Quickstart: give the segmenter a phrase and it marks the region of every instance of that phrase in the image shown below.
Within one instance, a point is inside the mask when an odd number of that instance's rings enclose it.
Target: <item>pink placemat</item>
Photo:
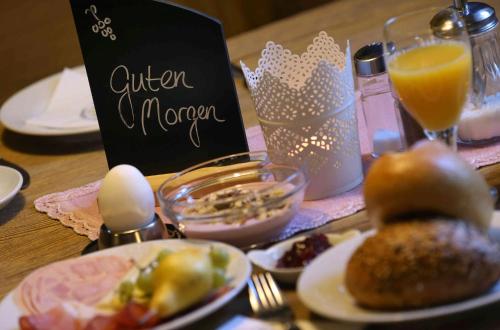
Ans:
[[[47,213],[49,217],[59,220],[64,225],[70,227],[79,234],[86,235],[92,240],[97,239],[102,220],[97,207],[97,195],[101,180],[89,184],[62,192],[54,193],[40,197],[33,203],[38,211]],[[305,201],[299,213],[275,239],[283,239],[301,231],[318,227],[332,221],[352,214],[364,208],[361,186],[350,191],[334,197],[316,201]],[[500,142],[486,147],[466,148],[459,148],[459,153],[476,168],[495,163],[500,161]],[[246,132],[249,144],[250,150],[265,150],[265,145],[263,135],[259,126],[249,128]],[[370,149],[363,120],[358,120],[358,126],[360,134],[360,142],[361,150],[364,155],[370,153]],[[164,221],[168,220],[163,217]]]

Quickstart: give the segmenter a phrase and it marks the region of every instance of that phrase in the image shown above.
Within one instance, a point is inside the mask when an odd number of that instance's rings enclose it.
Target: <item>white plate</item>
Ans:
[[[20,190],[23,181],[21,173],[15,169],[5,166],[0,166],[0,209],[6,206],[18,192]]]
[[[350,295],[344,285],[344,274],[347,263],[354,250],[369,236],[376,232],[372,230],[357,237],[339,244],[318,257],[304,270],[298,281],[297,291],[301,300],[308,308],[324,317],[352,322],[373,323],[381,323],[398,322],[422,319],[452,314],[486,305],[500,300],[500,281],[488,292],[474,298],[455,303],[428,308],[408,311],[387,312],[364,309],[355,304],[354,298]],[[500,227],[500,212],[496,211],[491,226],[493,231],[498,231]]]
[[[247,255],[253,264],[271,273],[275,279],[287,283],[295,283],[299,275],[303,271],[304,267],[286,268],[280,268],[276,267],[278,260],[283,256],[286,251],[290,250],[295,242],[303,240],[311,235],[304,236],[300,236],[289,239],[274,245],[265,250],[253,250],[248,252]],[[347,240],[360,235],[359,230],[350,230],[343,233],[327,233],[326,235],[332,246],[336,245],[345,240]]]
[[[97,121],[91,126],[79,128],[54,129],[33,125],[29,125],[25,123],[27,119],[32,117],[45,110],[49,102],[53,92],[59,80],[61,73],[57,73],[30,85],[10,97],[2,106],[0,110],[0,120],[5,127],[15,132],[28,135],[45,136],[59,136],[98,132],[99,128]],[[79,72],[85,73],[85,66],[80,66],[73,69]]]
[[[194,310],[155,327],[156,330],[165,330],[174,329],[188,325],[216,311],[236,296],[245,286],[251,272],[251,266],[249,261],[241,251],[229,245],[223,243],[197,240],[182,240],[173,239],[169,240],[161,240],[142,243],[130,244],[101,251],[80,257],[78,258],[86,258],[98,255],[113,255],[131,257],[143,254],[154,245],[158,245],[162,248],[166,248],[174,251],[191,245],[202,246],[214,245],[223,248],[229,253],[230,261],[227,270],[227,274],[230,279],[229,285],[232,289],[215,300]],[[22,314],[22,310],[19,309],[13,299],[14,290],[8,294],[0,304],[0,312],[1,328],[5,330],[18,329],[18,319]]]

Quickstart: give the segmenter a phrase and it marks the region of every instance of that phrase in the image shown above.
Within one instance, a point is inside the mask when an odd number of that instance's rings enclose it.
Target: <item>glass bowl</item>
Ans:
[[[157,193],[162,212],[189,238],[196,238],[223,241],[240,247],[267,241],[280,232],[290,221],[297,212],[304,198],[304,192],[307,181],[302,169],[290,166],[273,164],[265,152],[248,152],[214,159],[189,168],[167,179],[160,187]]]

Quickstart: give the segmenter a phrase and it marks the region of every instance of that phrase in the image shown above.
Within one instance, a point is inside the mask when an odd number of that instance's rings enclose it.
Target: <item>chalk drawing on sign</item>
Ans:
[[[110,25],[111,24],[111,20],[109,17],[105,17],[105,18],[101,20],[97,15],[97,8],[95,5],[91,5],[90,7],[85,10],[85,14],[89,14],[90,13],[94,18],[96,22],[93,24],[91,28],[94,33],[100,33],[101,37],[107,38],[109,37],[112,41],[116,40],[116,36],[113,32],[113,30]]]

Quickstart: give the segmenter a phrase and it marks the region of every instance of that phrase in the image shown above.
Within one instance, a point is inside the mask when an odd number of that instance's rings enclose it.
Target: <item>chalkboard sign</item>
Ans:
[[[220,22],[203,14],[163,1],[149,0],[70,0],[76,27],[89,80],[109,167],[124,163],[135,165],[146,175],[177,171],[206,160],[234,153],[247,151],[248,147],[234,84],[231,73],[226,45]]]

